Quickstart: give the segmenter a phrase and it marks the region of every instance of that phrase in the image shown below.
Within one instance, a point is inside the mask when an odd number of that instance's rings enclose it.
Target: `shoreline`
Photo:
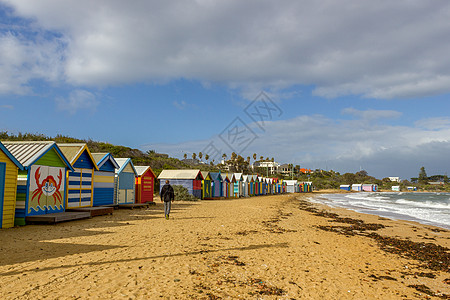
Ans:
[[[0,273],[2,280],[0,295],[1,299],[115,299],[119,298],[134,299],[351,299],[441,299],[450,293],[450,271],[430,269],[422,261],[380,248],[378,241],[367,235],[371,233],[417,243],[432,244],[448,248],[450,243],[450,231],[437,230],[431,226],[391,220],[310,202],[313,207],[345,218],[362,220],[366,224],[380,224],[386,227],[375,230],[359,230],[353,235],[320,229],[336,226],[347,227],[355,224],[344,223],[300,209],[301,203],[312,194],[287,194],[281,195],[222,200],[206,200],[195,202],[174,202],[171,220],[164,220],[161,202],[145,210],[118,210],[112,215],[54,225],[33,225],[0,231]]]
[[[356,213],[373,215],[394,220],[409,222],[430,226],[446,230],[450,230],[450,224],[444,224],[427,220],[423,220],[406,214],[396,213],[392,213],[374,210],[361,208],[353,208],[350,206],[341,206],[335,205],[330,202],[329,204],[318,201],[318,202],[328,206],[331,208],[340,208],[356,212]],[[320,194],[334,194],[338,195],[343,194],[368,193],[381,193],[379,194],[388,193],[402,194],[405,193],[428,193],[433,194],[437,192],[416,192],[418,191],[410,192],[396,192],[384,191],[370,192],[342,191],[329,189],[324,192],[318,191],[313,192],[315,193],[310,194],[312,198],[320,197]]]

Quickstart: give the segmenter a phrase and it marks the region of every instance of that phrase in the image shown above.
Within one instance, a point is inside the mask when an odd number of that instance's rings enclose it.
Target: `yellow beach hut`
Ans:
[[[14,226],[14,222],[16,201],[17,184],[18,170],[23,170],[23,167],[12,154],[8,151],[4,145],[0,141],[0,228],[9,228]]]

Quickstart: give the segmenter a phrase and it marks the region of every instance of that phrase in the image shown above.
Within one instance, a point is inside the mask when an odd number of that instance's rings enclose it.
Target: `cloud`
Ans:
[[[364,110],[366,111],[359,110],[352,108],[346,108],[342,110],[342,114],[346,114],[361,118],[362,119],[369,120],[388,119],[392,119],[399,118],[402,114],[401,112],[389,110]]]
[[[16,92],[38,74],[49,81],[62,79],[75,86],[99,86],[143,82],[162,82],[182,78],[223,84],[251,95],[254,89],[279,91],[296,85],[313,86],[315,95],[332,98],[345,95],[357,95],[374,98],[399,98],[422,97],[450,92],[450,41],[447,37],[450,33],[450,3],[444,0],[438,1],[356,1],[350,0],[338,1],[283,1],[282,5],[272,1],[186,1],[135,1],[131,4],[121,1],[101,0],[95,1],[81,0],[65,1],[3,0],[19,16],[33,21],[29,25],[61,36],[64,40],[62,57],[48,41],[29,40],[14,44],[3,43],[7,51],[20,53],[37,46],[51,50],[36,53],[32,50],[30,60],[21,56],[19,60],[34,66],[34,76],[22,75],[26,72],[5,72],[0,75],[19,74],[21,80],[5,79],[0,90]],[[47,76],[45,71],[51,64],[47,60],[53,60],[62,70],[61,77]],[[6,64],[13,69],[20,64]]]
[[[72,114],[76,113],[79,110],[95,110],[100,103],[96,96],[92,93],[85,90],[73,90],[67,98],[63,98],[59,97],[55,99],[55,101],[59,110],[65,110]]]
[[[242,153],[238,153],[246,157],[256,153],[265,157],[274,157],[278,161],[284,163],[296,163],[309,168],[333,169],[342,173],[359,171],[360,167],[366,170],[371,175],[381,178],[389,176],[399,176],[403,178],[415,177],[421,166],[425,166],[430,174],[444,173],[450,164],[450,158],[447,154],[450,150],[450,122],[439,122],[439,126],[435,126],[430,129],[418,126],[412,127],[386,125],[379,121],[368,125],[364,115],[398,116],[395,111],[380,111],[370,110],[357,112],[363,117],[355,120],[333,120],[321,115],[301,116],[286,120],[266,122],[265,127],[265,132],[258,131],[258,138]],[[212,155],[203,149],[212,142],[219,151],[219,155],[233,152],[215,135],[208,140],[196,141],[177,144],[153,144],[150,148],[177,156],[182,158],[179,148],[188,153],[201,151]],[[424,120],[417,124],[431,124],[430,120]],[[258,125],[250,124],[253,129],[258,130]],[[346,111],[354,111],[352,108]]]
[[[14,107],[13,105],[0,105],[0,109],[7,109],[11,110],[15,108]]]

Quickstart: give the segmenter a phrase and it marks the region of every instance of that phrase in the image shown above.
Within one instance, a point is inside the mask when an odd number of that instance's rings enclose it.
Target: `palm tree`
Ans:
[[[197,155],[195,154],[197,153],[193,153],[192,155],[192,159],[195,160]]]
[[[185,152],[184,156],[184,159],[187,159],[187,154]]]
[[[253,158],[256,162],[257,155],[255,152],[253,155]]]
[[[205,154],[205,160],[208,161],[209,159],[209,155],[207,154]]]
[[[199,151],[198,156],[200,159],[201,161],[203,156],[202,152],[201,151],[200,153]]]

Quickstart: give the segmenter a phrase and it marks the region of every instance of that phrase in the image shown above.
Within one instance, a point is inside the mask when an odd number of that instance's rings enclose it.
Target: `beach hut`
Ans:
[[[399,192],[400,190],[400,186],[393,186],[391,187],[392,191],[398,191]]]
[[[241,180],[242,188],[242,196],[244,197],[248,197],[249,195],[249,176],[247,175],[242,175],[242,182]]]
[[[220,172],[211,172],[209,173],[211,180],[211,193],[212,199],[218,199],[222,197],[223,197],[223,193],[222,178]]]
[[[375,184],[362,184],[362,190],[366,192],[374,192],[378,190],[378,186]]]
[[[289,193],[296,193],[298,191],[296,186],[298,182],[297,180],[283,180],[283,181],[286,185],[286,192]]]
[[[114,203],[115,205],[128,204],[135,204],[135,178],[137,174],[136,170],[132,162],[131,158],[115,158],[116,162],[118,163],[119,167],[115,172],[115,182]]]
[[[8,151],[4,145],[0,141],[0,228],[10,228],[14,226],[14,221],[16,201],[18,170],[23,170],[24,168],[14,156]]]
[[[352,191],[362,191],[362,184],[352,184]]]
[[[113,157],[110,153],[92,153],[93,158],[96,163],[99,170],[94,170],[93,191],[93,206],[114,205],[114,193],[115,171],[119,166]]]
[[[211,199],[212,197],[212,183],[210,175],[210,172],[206,171],[201,171],[202,177],[203,177],[202,184],[202,199]]]
[[[93,187],[94,171],[98,171],[97,165],[86,144],[83,143],[79,144],[58,144],[58,146],[69,161],[74,169],[73,171],[68,171],[66,175],[66,209],[85,207],[93,207]]]
[[[222,181],[222,185],[223,197],[226,198],[230,198],[230,180],[227,174],[225,173],[221,173]]]
[[[169,180],[171,185],[180,185],[186,188],[190,194],[199,199],[201,199],[201,195],[202,191],[201,187],[201,183],[203,179],[201,171],[197,169],[192,170],[188,169],[189,170],[163,170],[158,177],[160,181],[160,192],[164,184],[165,180]]]
[[[136,203],[144,203],[153,202],[154,186],[154,180],[157,178],[150,166],[135,166],[135,168],[137,175],[135,178],[135,193]]]
[[[37,141],[29,142],[22,141],[18,142],[3,142],[3,144],[16,160],[23,166],[23,170],[18,171],[14,225],[25,225],[27,217],[32,216],[49,214],[61,212],[65,211],[65,202],[66,172],[74,170],[70,163],[55,142],[51,141]]]
[[[243,190],[242,192],[243,184],[242,186],[243,178],[243,174],[241,173],[234,173],[234,177],[235,181],[234,184],[234,188],[233,193],[234,191],[234,196],[235,198],[239,198],[239,197],[243,196]]]
[[[351,185],[340,185],[340,190],[351,191]]]

